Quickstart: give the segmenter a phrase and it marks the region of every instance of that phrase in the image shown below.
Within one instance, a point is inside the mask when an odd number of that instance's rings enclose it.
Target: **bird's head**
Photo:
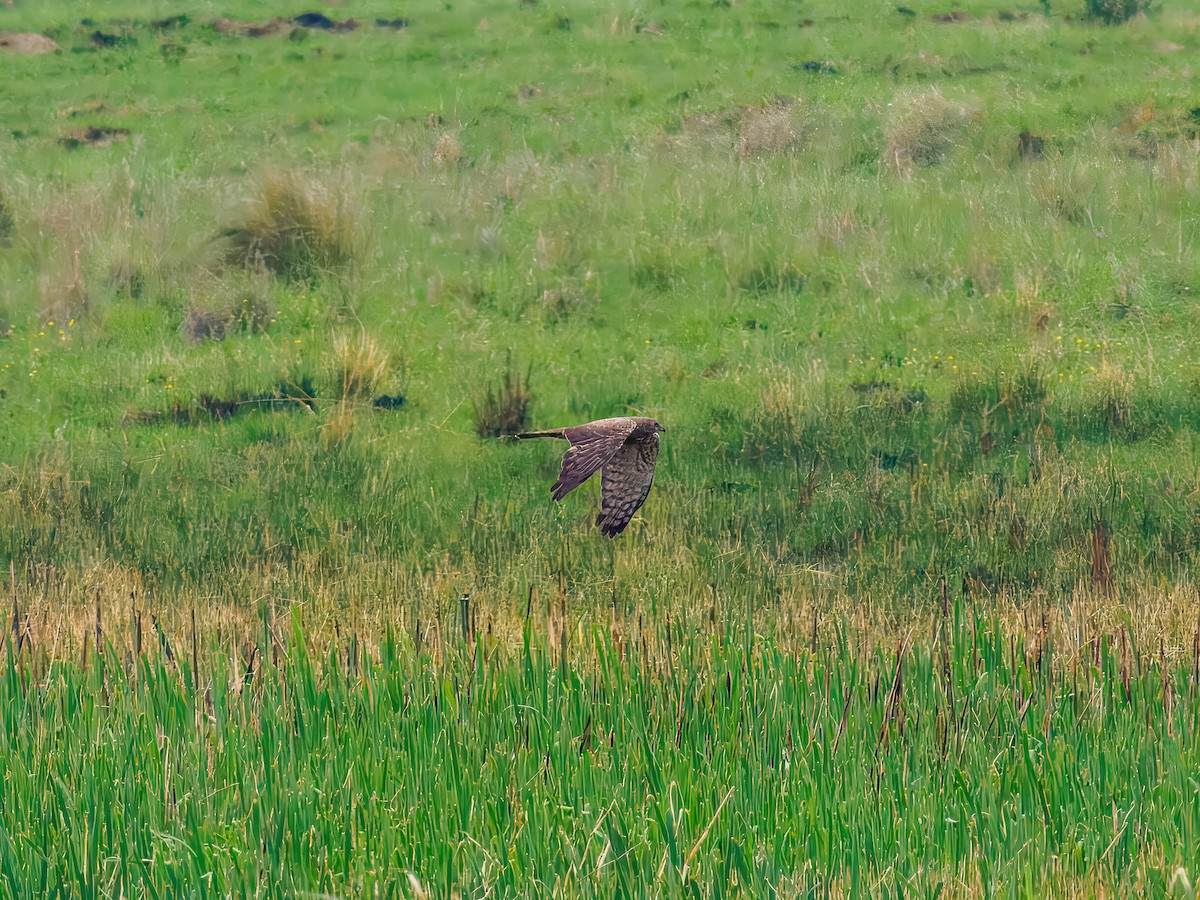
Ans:
[[[639,422],[639,427],[647,433],[660,433],[666,431],[665,427],[659,423],[656,419],[650,418],[642,418]]]

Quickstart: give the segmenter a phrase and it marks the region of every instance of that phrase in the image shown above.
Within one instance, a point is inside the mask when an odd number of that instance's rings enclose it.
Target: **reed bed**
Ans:
[[[110,633],[101,624],[81,656],[65,660],[10,638],[0,681],[0,763],[6,785],[0,811],[0,881],[10,896],[179,896],[198,893],[243,896],[902,896],[1028,896],[1059,893],[1168,895],[1195,877],[1200,853],[1200,804],[1197,800],[1200,657],[1139,649],[1128,632],[1096,633],[1088,646],[1060,657],[1044,622],[1027,634],[955,605],[930,638],[862,652],[840,634],[800,649],[733,620],[663,633],[654,645],[614,626],[579,623],[567,640],[531,623],[514,646],[473,630],[468,608],[445,639],[434,643],[391,631],[369,650],[353,634],[315,648],[295,620],[263,619],[258,636],[235,653],[198,653],[197,644],[137,620]]]

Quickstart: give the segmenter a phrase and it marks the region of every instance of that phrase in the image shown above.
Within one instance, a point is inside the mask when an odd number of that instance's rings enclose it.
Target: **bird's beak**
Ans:
[[[658,430],[661,432],[665,432],[667,429],[659,423]]]

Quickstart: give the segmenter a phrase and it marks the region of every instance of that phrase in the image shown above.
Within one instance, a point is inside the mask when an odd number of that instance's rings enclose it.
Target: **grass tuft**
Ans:
[[[543,289],[537,302],[546,320],[552,322],[560,322],[587,318],[598,304],[598,288],[594,280],[587,276],[581,278],[566,278],[556,286]]]
[[[390,366],[390,355],[365,333],[361,333],[356,339],[343,335],[335,339],[334,346],[336,392],[344,401],[351,402],[373,396],[386,379]]]
[[[970,105],[949,100],[935,87],[915,93],[899,94],[892,103],[892,112],[885,127],[884,163],[900,174],[910,174],[914,168],[936,165],[946,159],[961,141],[971,122],[973,111]]]
[[[529,429],[531,422],[532,395],[529,388],[529,371],[523,382],[510,357],[507,362],[502,378],[498,386],[489,385],[485,393],[474,402],[475,429],[479,438],[493,438],[515,435]]]
[[[321,425],[320,430],[320,442],[322,447],[327,450],[334,450],[348,446],[353,436],[357,420],[354,408],[350,403],[340,402]]]
[[[439,134],[434,147],[434,161],[446,165],[457,165],[463,161],[463,150],[457,134],[447,131]]]
[[[276,307],[267,295],[265,288],[260,279],[249,277],[244,284],[232,283],[224,279],[214,284],[202,285],[194,291],[198,296],[185,312],[180,331],[186,340],[196,343],[223,339],[234,333],[255,333],[263,331],[276,315]]]
[[[739,282],[740,288],[753,294],[777,294],[782,295],[803,293],[807,278],[793,263],[779,264],[769,261],[764,264],[753,268],[744,273]]]
[[[242,214],[223,233],[226,263],[254,271],[265,271],[290,281],[313,282],[324,274],[345,272],[355,256],[355,225],[344,191],[331,183],[304,176],[297,172],[271,169],[261,176]]]
[[[738,154],[743,159],[776,157],[796,153],[803,147],[806,137],[806,120],[802,110],[792,98],[778,97],[772,102],[760,108],[748,108],[742,117],[738,140]]]
[[[998,443],[1028,438],[1045,419],[1050,398],[1048,380],[1038,363],[1030,362],[1015,371],[995,372],[985,376],[962,379],[952,389],[949,408],[951,421],[957,421],[964,430],[978,439],[981,450],[985,456]]]

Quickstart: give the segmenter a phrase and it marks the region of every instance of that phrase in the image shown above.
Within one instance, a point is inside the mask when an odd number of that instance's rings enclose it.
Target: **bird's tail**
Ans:
[[[520,433],[515,436],[519,439],[542,438],[548,437],[557,438],[565,438],[565,428],[555,429],[540,431]]]

